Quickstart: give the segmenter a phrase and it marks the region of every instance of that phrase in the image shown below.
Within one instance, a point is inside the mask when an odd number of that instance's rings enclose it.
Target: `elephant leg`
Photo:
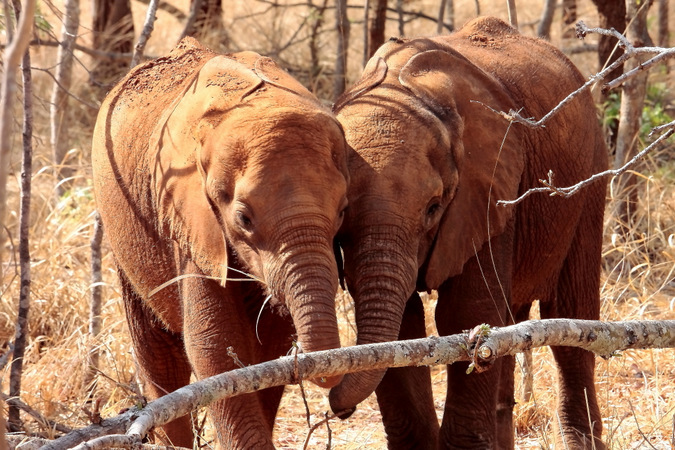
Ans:
[[[440,335],[460,333],[483,323],[501,327],[512,321],[509,310],[511,299],[511,243],[509,235],[493,238],[492,246],[485,245],[476,256],[466,263],[462,274],[448,280],[439,287],[439,298],[436,310],[436,322]],[[499,359],[486,371],[479,373],[475,370],[467,375],[468,363],[456,363],[448,366],[448,384],[445,408],[439,438],[439,448],[449,449],[462,448],[488,449],[509,448],[512,438],[502,446],[497,438],[498,416],[503,424],[509,408],[498,415],[500,387],[503,394],[512,396],[513,386],[502,387],[502,383],[513,384],[513,366]],[[503,376],[508,371],[511,376]]]
[[[159,321],[144,303],[122,271],[118,270],[126,314],[130,332],[136,356],[142,376],[145,381],[145,391],[147,396],[153,400],[182,387],[190,383],[191,368],[184,350],[183,342],[181,336],[164,329]],[[194,438],[190,416],[186,415],[167,424],[162,427],[167,444],[183,447],[192,448]]]
[[[514,439],[515,434],[513,422],[513,409],[515,405],[514,388],[514,373],[516,361],[515,357],[512,356],[502,357],[502,363],[498,397],[496,435],[497,448],[502,449],[513,449],[515,444]],[[531,304],[527,303],[517,308],[512,308],[516,324],[528,319]],[[506,323],[511,324],[513,320],[510,320]]]
[[[262,302],[263,298],[258,301],[250,301],[246,303],[257,305],[254,309],[249,308],[249,317],[252,328],[257,330],[257,334],[254,339],[258,361],[267,361],[276,359],[289,353],[292,347],[292,341],[291,337],[295,335],[295,330],[290,315],[281,316],[268,307],[260,313],[260,308],[263,308]],[[273,427],[277,412],[284,390],[284,385],[263,390],[258,392],[264,415],[271,431]]]
[[[570,347],[551,347],[558,367],[559,391],[558,409],[561,437],[569,448],[580,449],[605,449],[601,440],[602,426],[600,411],[597,401],[594,380],[595,359],[592,352]],[[558,281],[556,299],[541,304],[541,318],[574,318],[595,320],[599,318],[600,298],[599,274],[601,265],[601,219],[594,223],[588,222],[589,216],[584,215],[562,269]]]
[[[239,364],[249,365],[259,362],[255,347],[257,343],[255,333],[251,325],[244,305],[251,296],[252,290],[259,294],[258,288],[252,288],[250,283],[229,281],[226,289],[213,280],[189,276],[180,282],[184,308],[184,326],[183,332],[187,354],[198,379],[202,379],[224,372],[239,368]],[[276,404],[273,412],[265,413],[270,404],[266,405],[265,394],[250,393],[214,402],[209,408],[220,448],[235,449],[274,449],[272,438],[272,422],[269,418],[276,410]],[[186,273],[199,273],[198,269],[192,264],[187,264]],[[274,397],[281,397],[276,391]]]
[[[436,449],[439,426],[434,406],[429,366],[416,367],[390,368],[376,390],[377,399],[387,435],[388,449]],[[411,339],[424,337],[426,333],[423,305],[419,295],[416,291],[408,301],[405,309],[399,339]]]

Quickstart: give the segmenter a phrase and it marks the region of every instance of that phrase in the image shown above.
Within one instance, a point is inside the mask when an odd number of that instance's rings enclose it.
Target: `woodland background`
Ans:
[[[0,160],[0,166],[10,170],[6,190],[0,296],[0,388],[6,400],[10,388],[10,348],[15,339],[20,297],[30,302],[19,399],[34,411],[22,411],[10,428],[50,438],[70,428],[86,426],[98,413],[106,418],[139,401],[139,388],[112,258],[103,239],[101,281],[92,281],[91,240],[94,235],[95,207],[91,186],[90,141],[99,103],[115,81],[129,69],[134,46],[142,30],[149,0],[38,0],[30,50],[30,84],[19,78],[20,89],[13,95],[11,151]],[[444,34],[479,14],[491,14],[508,21],[507,4],[502,0],[221,0],[169,0],[158,3],[157,19],[144,51],[147,59],[165,54],[186,34],[194,35],[211,48],[224,52],[252,50],[274,58],[328,105],[360,75],[365,59],[387,37]],[[608,193],[604,253],[601,319],[606,320],[675,319],[675,149],[672,139],[659,144],[627,174],[613,179]],[[596,375],[606,442],[611,449],[648,448],[665,449],[675,447],[675,359],[673,350],[628,351],[607,360],[598,359]],[[668,48],[674,13],[668,0],[638,3],[629,0],[624,14],[621,1],[519,0],[517,6],[519,30],[526,35],[545,35],[573,60],[586,77],[597,73],[614,48],[617,39],[600,39],[594,34],[581,41],[574,37],[574,23],[581,19],[588,25],[625,29],[624,16],[634,20],[626,33],[633,44]],[[616,168],[655,139],[647,135],[655,126],[672,123],[675,112],[674,77],[667,60],[632,79],[634,83],[603,93],[598,86],[593,92],[598,104],[598,116],[587,119],[602,121]],[[369,398],[346,423],[333,419],[310,434],[310,426],[320,421],[329,408],[323,391],[307,383],[304,402],[298,386],[289,386],[277,419],[275,435],[278,448],[333,448],[337,449],[384,448],[386,443],[374,397]],[[529,400],[518,395],[515,415],[518,449],[553,448],[556,398],[555,366],[548,348],[534,351],[534,387]],[[24,232],[20,231],[22,167],[23,87],[32,86],[33,118],[30,211]],[[338,293],[337,304],[345,345],[354,341],[351,301],[347,293]],[[7,45],[16,2],[4,0],[0,25],[0,44]],[[621,107],[621,96],[634,98],[635,132],[618,130],[618,119],[628,121],[631,111]],[[432,369],[439,415],[444,401],[444,370],[440,367]],[[19,244],[30,262],[30,286],[22,292]],[[101,294],[101,311],[90,319],[91,294]],[[71,79],[61,57],[73,54]],[[208,423],[204,422],[202,445],[208,448],[210,437]],[[434,304],[434,295],[425,298],[430,313]],[[548,28],[544,10],[553,11]],[[523,384],[517,367],[517,391]],[[621,75],[616,71],[606,81]]]

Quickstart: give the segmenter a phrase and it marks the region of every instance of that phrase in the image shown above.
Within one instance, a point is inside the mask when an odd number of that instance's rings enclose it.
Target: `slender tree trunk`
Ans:
[[[669,9],[668,4],[670,0],[658,0],[658,46],[665,48],[669,48],[669,28],[668,21]],[[667,72],[669,69],[668,62],[666,61],[664,64]]]
[[[364,16],[363,21],[364,25],[363,32],[363,66],[365,67],[370,57],[369,50],[369,31],[370,21],[369,17],[370,5],[370,0],[364,0]]]
[[[65,4],[65,12],[62,31],[61,42],[58,51],[56,73],[50,108],[51,124],[51,142],[56,179],[56,194],[60,197],[68,190],[71,183],[67,180],[73,175],[74,170],[66,160],[67,153],[69,146],[69,133],[68,122],[64,119],[68,110],[69,91],[72,83],[73,47],[76,41],[79,25],[79,0],[67,0]]]
[[[192,0],[192,3],[199,3],[195,6],[196,14],[193,23],[189,28],[187,26],[185,34],[194,37],[200,41],[223,50],[228,48],[230,44],[230,38],[226,30],[223,20],[223,11],[222,0]]]
[[[133,68],[139,64],[144,52],[145,45],[149,39],[151,34],[154,29],[154,23],[156,19],[156,13],[158,6],[159,0],[151,0],[147,10],[143,28],[136,44],[134,47],[134,52],[129,69]]]
[[[557,0],[545,0],[544,7],[540,21],[537,30],[537,35],[548,40],[550,37],[550,32],[552,24],[556,6]]]
[[[201,4],[203,0],[192,0],[191,5],[190,12],[187,18],[185,26],[180,36],[179,37],[179,41],[185,37],[195,33],[195,24],[197,16],[201,10]]]
[[[105,52],[124,53],[131,54],[133,50],[134,34],[134,24],[129,0],[93,0],[92,5],[93,29],[93,43],[94,49]],[[104,97],[111,85],[124,75],[128,68],[128,61],[102,58],[96,58],[91,74],[92,80],[94,84],[101,86],[100,97]]]
[[[448,0],[441,0],[439,8],[437,27],[436,33],[440,35],[441,33],[442,35],[443,27]]]
[[[12,359],[9,387],[9,396],[19,398],[21,394],[21,383],[23,368],[23,362],[28,334],[28,318],[30,303],[30,288],[31,284],[30,271],[30,244],[29,240],[30,206],[32,167],[32,137],[33,117],[32,100],[33,96],[30,58],[30,54],[27,49],[23,57],[22,68],[24,113],[23,134],[23,151],[21,176],[19,257],[20,263],[20,290],[17,321],[15,333],[13,361]],[[8,413],[8,420],[10,431],[20,431],[22,427],[18,408],[10,406]],[[19,0],[13,0],[14,9],[17,17],[21,16],[21,5]],[[30,7],[22,14],[31,14]]]
[[[0,94],[0,276],[4,275],[2,254],[7,237],[5,232],[6,226],[6,210],[7,194],[6,187],[10,169],[11,147],[11,137],[13,129],[13,105],[16,89],[16,70],[30,42],[36,5],[36,0],[26,0],[25,11],[25,16],[21,17],[14,38],[12,38],[12,25],[9,17],[11,16],[7,2],[5,2],[5,13],[9,43],[5,50],[4,61],[4,73],[2,79],[2,90]]]
[[[343,93],[346,87],[346,78],[350,30],[350,25],[347,14],[347,0],[336,0],[336,27],[338,35],[337,52],[336,57],[333,97],[335,101]]]
[[[321,68],[319,55],[318,38],[325,19],[324,15],[327,7],[327,0],[323,0],[321,6],[315,6],[312,0],[308,0],[308,5],[310,9],[310,15],[314,18],[311,27],[309,46],[310,51],[311,67],[309,73],[309,84],[311,92],[316,92],[318,79],[321,72]]]
[[[518,27],[517,11],[516,4],[515,0],[507,0],[507,4],[508,12],[509,22],[511,26],[517,29]]]
[[[397,0],[397,9],[398,27],[398,31],[399,37],[401,37],[405,36],[405,23],[403,11],[403,0]]]
[[[613,28],[620,33],[624,33],[626,26],[626,0],[592,0],[598,11],[599,27],[606,29]],[[610,65],[615,61],[623,54],[623,50],[617,45],[617,39],[611,36],[600,35],[598,45],[598,59],[600,68]],[[609,74],[605,79],[609,81],[618,77],[623,73],[623,67],[619,66]]]
[[[576,0],[562,0],[562,39],[575,39],[575,31],[574,26],[577,20],[577,9]]]
[[[370,25],[368,47],[368,58],[370,58],[384,42],[385,38],[387,4],[387,0],[376,0],[375,7],[375,14],[371,21]]]
[[[99,355],[97,338],[101,330],[102,277],[102,254],[101,249],[103,234],[103,227],[100,215],[96,212],[94,220],[94,232],[90,242],[91,252],[91,289],[89,327],[89,331],[90,345],[88,354],[89,358],[88,367],[84,379],[84,388],[90,392],[93,392],[95,388],[96,375],[99,367]]]
[[[647,71],[644,71],[624,82],[622,89],[622,95],[620,109],[620,121],[618,127],[614,167],[617,168],[622,166],[636,154],[638,146],[641,117],[644,100],[646,95]],[[616,232],[629,240],[632,233],[631,218],[637,203],[637,177],[630,171],[617,178],[615,191],[616,195],[614,216],[617,222]],[[639,6],[639,0],[627,0],[627,8],[629,15],[632,19],[626,31],[626,36],[636,47],[652,45],[647,29],[647,14],[650,2]],[[648,57],[638,56],[626,62],[625,69],[630,70],[644,62]]]

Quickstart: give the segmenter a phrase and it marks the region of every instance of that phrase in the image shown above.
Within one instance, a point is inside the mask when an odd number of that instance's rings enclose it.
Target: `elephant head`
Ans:
[[[510,124],[491,110],[508,111],[513,106],[500,82],[451,48],[431,39],[417,39],[412,41],[396,40],[385,44],[370,60],[360,81],[334,107],[349,144],[355,150],[348,156],[351,181],[348,196],[350,204],[339,238],[345,257],[345,278],[355,302],[358,344],[397,340],[406,302],[415,290],[435,289],[450,276],[460,273],[465,262],[477,252],[489,238],[502,232],[512,214],[512,209],[495,206],[496,200],[516,198],[523,168],[523,158],[517,133],[507,132]],[[347,375],[329,394],[333,411],[349,410],[373,392],[385,371],[372,371]]]
[[[95,134],[94,165],[97,199],[119,266],[154,313],[170,331],[188,334],[182,312],[187,309],[166,301],[166,295],[158,295],[158,289],[175,276],[190,273],[217,279],[226,291],[238,288],[232,278],[258,280],[264,287],[271,306],[281,314],[291,314],[301,348],[307,352],[340,346],[334,303],[338,276],[332,242],[345,214],[347,189],[346,146],[340,125],[330,111],[304,87],[268,58],[249,52],[218,56],[188,38],[172,53],[132,72],[108,97],[102,109]],[[155,265],[153,275],[139,255],[144,252]],[[176,258],[175,269],[164,261]],[[337,383],[338,378],[326,381],[327,386]]]

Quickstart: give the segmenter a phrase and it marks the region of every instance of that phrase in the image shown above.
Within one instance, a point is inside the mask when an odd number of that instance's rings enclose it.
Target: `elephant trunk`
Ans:
[[[351,253],[346,249],[346,269],[348,282],[353,288],[352,294],[355,304],[355,314],[357,330],[357,345],[393,341],[398,339],[401,323],[406,302],[415,287],[416,266],[414,257],[409,256],[405,257],[399,244],[406,241],[393,238],[382,239],[382,236],[395,236],[395,234],[377,233],[377,238],[373,240],[374,245],[366,245],[372,240],[368,239],[355,247],[359,249],[353,258],[347,257]],[[340,416],[347,417],[357,404],[364,400],[375,390],[385,374],[386,370],[369,371],[347,374],[339,385],[332,389],[329,396],[331,408],[335,413],[345,412]]]
[[[308,229],[300,234],[296,227],[295,234],[302,237],[296,245],[292,244],[278,253],[287,256],[273,263],[277,270],[272,271],[267,276],[270,291],[275,297],[284,299],[295,327],[299,345],[303,352],[326,350],[340,347],[339,333],[335,308],[335,296],[337,291],[338,275],[333,251],[326,243],[332,240],[319,234],[319,230]],[[329,388],[341,382],[342,376],[312,380],[320,386]]]

